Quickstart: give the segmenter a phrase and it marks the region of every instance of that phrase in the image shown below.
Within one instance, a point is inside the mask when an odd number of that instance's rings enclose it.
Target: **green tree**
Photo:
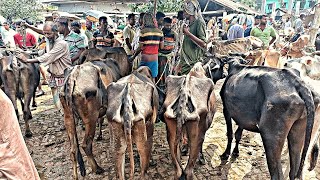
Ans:
[[[10,21],[14,19],[24,18],[33,19],[33,20],[37,19],[38,16],[40,11],[42,8],[41,4],[36,0],[1,0],[0,3],[0,14]]]
[[[157,5],[157,11],[166,12],[177,12],[180,10],[182,10],[182,7],[184,0],[158,0]],[[154,5],[155,4],[151,1],[147,3],[131,4],[128,5],[134,13],[135,12],[153,12]]]

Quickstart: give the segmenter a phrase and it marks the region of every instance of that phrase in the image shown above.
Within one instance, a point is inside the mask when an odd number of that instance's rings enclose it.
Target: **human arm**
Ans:
[[[129,27],[126,27],[123,32],[123,36],[125,40],[125,42],[126,44],[130,51],[131,49],[132,51],[132,46],[130,42],[130,32],[128,28]]]
[[[271,31],[270,35],[272,38],[269,44],[270,47],[276,40],[276,33],[274,29],[272,28],[271,27]]]
[[[202,48],[206,48],[206,42],[204,41],[206,36],[205,29],[205,28],[204,24],[200,23],[198,29],[197,36],[196,36],[190,32],[188,27],[186,26],[183,27],[183,33],[187,36],[195,43]]]
[[[43,30],[30,25],[27,23],[25,23],[26,26],[32,30],[38,33],[39,34],[44,35]]]

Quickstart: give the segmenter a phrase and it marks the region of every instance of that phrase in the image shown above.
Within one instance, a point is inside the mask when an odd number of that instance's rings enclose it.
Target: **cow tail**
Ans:
[[[305,104],[307,112],[307,122],[306,127],[305,140],[303,150],[302,152],[300,164],[296,177],[299,178],[301,177],[304,164],[309,145],[310,143],[313,126],[314,122],[315,112],[315,106],[313,98],[312,93],[309,88],[308,89],[304,82],[297,78],[297,76],[293,75],[290,71],[290,74],[294,80],[294,85],[300,96],[303,100]]]
[[[67,81],[65,85],[66,86],[65,91],[67,105],[70,109],[73,115],[74,125],[74,127],[72,127],[75,133],[74,134],[74,138],[75,142],[72,142],[76,144],[76,151],[75,149],[77,163],[79,164],[80,173],[83,178],[86,174],[85,166],[82,155],[80,151],[80,149],[78,137],[76,127],[76,118],[74,113],[77,113],[77,109],[76,109],[73,97],[73,93],[75,88],[76,79],[78,75],[79,71],[79,68],[75,69],[76,72],[68,77]],[[68,87],[67,85],[68,82]]]
[[[177,110],[177,124],[176,135],[175,146],[178,146],[180,139],[181,141],[182,135],[183,126],[185,123],[186,115],[187,115],[185,111],[186,111],[188,99],[188,95],[187,78],[190,76],[187,76],[182,84],[179,95]]]
[[[130,94],[130,84],[127,84],[125,88],[125,90],[123,94],[122,104],[123,106],[123,113],[124,129],[125,137],[127,144],[129,154],[130,164],[130,179],[133,179],[134,175],[134,164],[133,147],[131,130],[132,128],[132,113],[131,115],[132,111],[133,113],[132,104],[133,106]]]

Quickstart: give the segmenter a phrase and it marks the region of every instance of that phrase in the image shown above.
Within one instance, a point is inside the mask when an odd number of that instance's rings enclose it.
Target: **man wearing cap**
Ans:
[[[108,30],[108,25],[107,18],[104,16],[103,16],[99,18],[99,23],[100,27],[98,31],[96,31],[93,35],[96,41],[96,47],[113,47],[114,43],[114,34]]]
[[[71,66],[70,51],[69,53],[68,43],[61,38],[58,34],[58,27],[52,22],[47,22],[43,28],[43,32],[47,40],[46,49],[46,53],[34,59],[28,59],[22,54],[18,55],[18,58],[22,61],[26,63],[42,63],[46,66],[50,66],[49,67],[48,71],[50,75],[49,82],[48,86],[52,89],[53,101],[57,109],[62,112],[61,106],[59,98],[59,88],[63,86],[64,80],[64,70]]]
[[[63,35],[64,38],[63,39],[68,43],[70,54],[71,61],[74,62],[79,59],[80,55],[84,50],[85,48],[84,39],[78,34],[72,31],[70,31],[68,24],[68,19],[64,18],[59,18],[56,23],[58,28],[58,32]],[[74,22],[73,21],[72,26],[79,26],[80,28],[80,25],[76,25],[74,24],[78,22]]]
[[[263,49],[267,49],[275,42],[276,38],[276,33],[273,27],[269,26],[268,28],[267,25],[267,16],[265,15],[263,15],[260,23],[259,26],[253,28],[251,31],[250,35],[259,38],[263,43]]]
[[[201,9],[199,4],[197,0],[187,0],[184,4],[184,14],[185,18],[189,21],[189,26],[185,25],[183,29],[184,37],[181,52],[180,70],[177,70],[182,74],[187,74],[194,65],[195,63],[200,61],[203,56],[205,52],[206,46],[206,26],[204,21],[201,15]]]
[[[304,26],[303,21],[305,18],[305,14],[301,14],[299,18],[295,20],[294,25],[294,29],[296,33],[301,35],[302,34],[304,33]]]

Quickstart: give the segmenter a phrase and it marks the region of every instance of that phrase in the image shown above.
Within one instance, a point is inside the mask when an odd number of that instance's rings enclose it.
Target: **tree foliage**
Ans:
[[[0,0],[0,14],[10,21],[16,19],[21,19],[26,18],[36,20],[42,7],[40,3],[39,4],[37,0]]]
[[[180,10],[182,10],[183,0],[158,0],[157,5],[157,11],[164,12],[177,12]],[[149,3],[130,4],[128,5],[134,13],[135,12],[153,12],[154,6],[154,2],[152,1],[147,2]]]

